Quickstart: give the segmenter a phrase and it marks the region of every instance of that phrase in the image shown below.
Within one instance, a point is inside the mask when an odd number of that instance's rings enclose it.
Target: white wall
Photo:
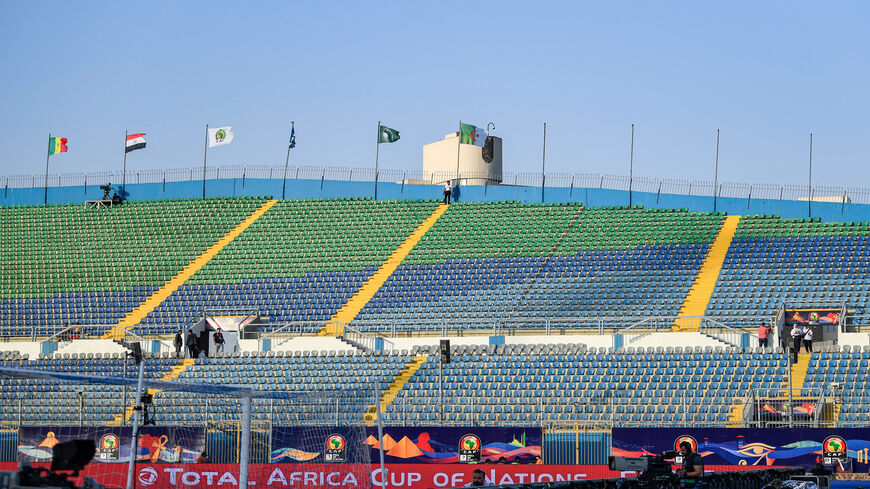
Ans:
[[[285,340],[279,340],[273,339],[271,343],[271,351],[329,351],[333,350],[338,351],[356,351],[356,349],[348,344],[334,337],[298,337]],[[257,340],[241,340],[241,346],[243,351],[257,351]]]
[[[870,334],[866,333],[843,333],[839,333],[838,344],[841,345],[857,345],[861,346],[870,345]]]
[[[88,353],[118,353],[122,354],[127,350],[119,344],[111,340],[83,340],[75,340],[68,342],[62,342],[58,343],[55,353],[67,353],[71,354]]]
[[[41,351],[41,344],[38,342],[23,342],[16,341],[12,342],[0,342],[0,351],[7,352],[14,352],[16,351],[23,355],[28,355],[30,359],[36,359]]]
[[[483,160],[481,147],[468,144],[459,144],[457,133],[449,133],[444,139],[423,146],[423,165],[424,179],[434,174],[435,184],[455,176],[457,165],[457,145],[460,145],[459,164],[459,171],[466,184],[473,185],[482,185],[488,180],[490,184],[502,182],[502,140],[494,137],[494,158],[491,163],[487,163]],[[473,178],[467,178],[470,174]]]

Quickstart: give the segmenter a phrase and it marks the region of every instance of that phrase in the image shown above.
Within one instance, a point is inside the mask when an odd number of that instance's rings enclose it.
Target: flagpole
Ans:
[[[289,162],[290,151],[292,142],[292,136],[293,138],[295,124],[294,121],[291,121],[291,139],[287,142],[288,146],[284,170],[282,189],[282,199],[285,199],[286,185],[286,180]]]
[[[49,159],[51,152],[50,144],[51,142],[51,135],[49,132],[48,138],[49,142],[49,146],[47,147],[46,168],[45,172],[44,193],[44,204],[47,204],[47,197],[48,179]]]
[[[634,145],[635,125],[636,124],[632,123],[631,128],[631,135],[630,158],[630,164],[629,187],[629,207],[633,206],[632,205],[632,194],[633,172],[633,159]]]
[[[713,202],[713,213],[717,212],[718,183],[718,175],[719,157],[720,135],[720,130],[717,128],[716,148],[715,163],[714,177]]]
[[[206,126],[205,136],[204,155],[203,177],[202,188],[202,197],[205,198],[206,192],[206,177],[207,159],[208,137],[208,129],[209,125],[207,123]]]
[[[809,166],[808,189],[808,217],[812,218],[812,170],[813,148],[813,134],[811,131],[810,135],[809,156]]]
[[[456,182],[458,186],[458,182],[460,173],[460,156],[461,140],[462,124],[460,119],[459,124],[457,143],[457,155],[456,178]]]
[[[379,119],[378,124],[378,133],[376,141],[376,160],[374,182],[374,200],[377,200],[378,196],[378,183],[379,161],[379,150],[381,130],[381,122]]]
[[[547,124],[548,123],[544,122],[543,129],[543,142],[542,165],[542,203],[544,203],[545,197],[545,169],[546,147],[546,134]]]
[[[128,133],[128,130],[125,130],[124,147],[123,169],[122,180],[122,188],[121,195],[123,198],[123,194],[126,193],[125,183],[126,181],[126,157],[127,153],[126,149],[126,145]]]

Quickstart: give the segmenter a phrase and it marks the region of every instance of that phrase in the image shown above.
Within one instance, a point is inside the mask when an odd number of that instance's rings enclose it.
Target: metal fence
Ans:
[[[542,178],[542,173],[526,172],[503,172],[500,185],[525,187],[540,187],[544,182],[548,188],[592,188],[694,196],[713,196],[715,190],[717,197],[746,199],[789,200],[812,200],[839,203],[870,203],[870,188],[843,186],[816,186],[811,189],[803,185],[754,184],[738,182],[717,182],[668,178],[664,179],[619,175],[584,173],[548,173]],[[477,181],[486,181],[490,174],[471,172],[425,172],[421,170],[381,169],[375,174],[374,168],[357,168],[338,166],[305,165],[287,168],[286,179],[323,180],[363,182],[391,182],[438,183],[454,179]],[[48,185],[58,187],[100,185],[107,182],[152,183],[199,181],[203,179],[202,168],[187,168],[139,170],[131,170],[125,175],[120,171],[48,174]],[[204,179],[282,179],[286,177],[283,165],[228,165],[208,168]],[[13,175],[0,178],[0,184],[7,188],[42,188],[45,183],[45,175]]]

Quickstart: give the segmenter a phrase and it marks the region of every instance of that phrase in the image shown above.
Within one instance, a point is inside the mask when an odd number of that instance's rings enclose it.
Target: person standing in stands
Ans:
[[[803,338],[803,344],[805,349],[807,353],[812,353],[813,332],[812,328],[809,324],[805,324],[802,332]]]
[[[198,354],[197,342],[197,338],[192,329],[189,329],[187,334],[186,343],[188,348],[189,358],[197,358]]]
[[[803,332],[799,327],[797,323],[795,323],[790,333],[793,343],[792,345],[793,361],[792,363],[798,363],[798,355],[801,345],[801,341],[803,336]]]
[[[180,354],[181,348],[183,344],[182,332],[180,329],[176,334],[174,340],[173,339],[173,344],[175,348],[175,352],[177,357],[181,355]]]
[[[443,192],[444,196],[444,204],[450,204],[451,197],[452,193],[452,187],[450,181],[447,181],[444,188]]]
[[[213,336],[213,340],[215,345],[215,355],[223,354],[224,350],[224,345],[225,341],[220,327],[219,326]]]
[[[758,337],[759,347],[763,348],[767,348],[768,344],[768,338],[771,332],[771,327],[767,326],[766,322],[762,321],[761,325],[758,327],[757,331]]]

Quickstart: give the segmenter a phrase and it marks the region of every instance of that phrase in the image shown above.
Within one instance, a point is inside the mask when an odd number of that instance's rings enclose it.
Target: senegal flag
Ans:
[[[67,138],[63,138],[49,137],[49,146],[48,150],[50,155],[51,155],[68,151],[67,142],[68,142]]]
[[[486,132],[482,129],[470,124],[461,123],[461,137],[460,142],[463,144],[471,144],[477,146],[483,147],[487,136]]]

